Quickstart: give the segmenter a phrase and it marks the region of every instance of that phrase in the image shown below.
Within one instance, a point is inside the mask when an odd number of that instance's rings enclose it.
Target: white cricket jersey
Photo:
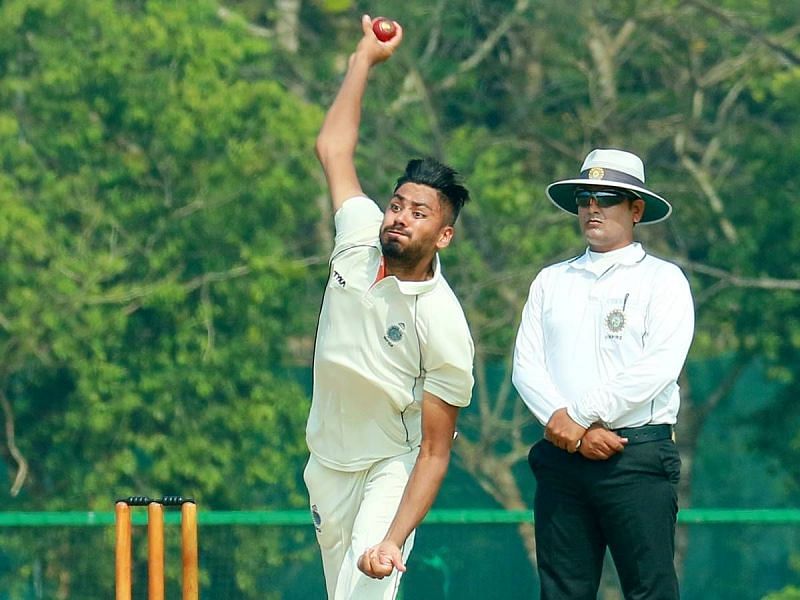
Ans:
[[[442,274],[437,256],[435,260],[433,278],[422,282],[401,281],[392,275],[375,282],[382,258],[379,235],[383,214],[371,199],[364,197],[355,197],[347,200],[335,214],[336,240],[330,263],[330,273],[324,296],[315,344],[312,404],[306,430],[307,444],[313,455],[328,468],[351,471],[367,468],[378,460],[412,451],[421,441],[421,399],[424,390],[455,406],[466,407],[471,400],[473,344],[462,308]]]
[[[581,256],[543,269],[532,283],[517,336],[513,369],[513,382],[524,402],[542,424],[546,424],[555,410],[565,407],[571,418],[585,428],[598,421],[611,429],[654,423],[675,424],[680,402],[677,380],[690,346],[694,329],[694,310],[689,284],[681,270],[673,264],[646,254],[639,243],[615,251],[601,254],[588,251]]]

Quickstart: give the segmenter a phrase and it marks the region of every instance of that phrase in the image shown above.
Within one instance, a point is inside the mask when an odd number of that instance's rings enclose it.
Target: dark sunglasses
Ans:
[[[597,190],[577,189],[575,193],[575,202],[578,207],[588,207],[590,203],[591,198],[594,198],[598,206],[602,208],[607,208],[618,204],[626,200],[634,200],[636,196],[620,190]]]

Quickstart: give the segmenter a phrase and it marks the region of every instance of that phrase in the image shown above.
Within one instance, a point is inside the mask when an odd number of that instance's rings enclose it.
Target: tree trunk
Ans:
[[[292,54],[298,53],[299,45],[298,31],[299,19],[299,14],[301,6],[301,0],[276,0],[276,8],[278,15],[275,30],[279,45],[286,51]]]

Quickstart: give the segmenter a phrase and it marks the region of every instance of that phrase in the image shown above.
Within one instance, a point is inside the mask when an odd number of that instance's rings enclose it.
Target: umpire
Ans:
[[[542,600],[595,600],[607,547],[611,552],[626,599],[675,600],[680,596],[673,559],[680,459],[672,437],[680,402],[677,380],[693,337],[694,313],[689,285],[679,267],[648,254],[633,238],[634,225],[660,222],[670,216],[671,204],[645,187],[644,166],[636,155],[616,149],[596,149],[586,157],[578,177],[553,183],[546,190],[553,204],[576,216],[589,248],[579,257],[544,268],[532,283],[517,336],[512,381],[526,405],[545,427],[544,438],[531,448],[528,460],[537,482],[534,504],[536,545]]]

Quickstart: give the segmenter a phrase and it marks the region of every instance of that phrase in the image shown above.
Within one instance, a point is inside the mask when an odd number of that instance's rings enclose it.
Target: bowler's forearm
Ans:
[[[316,149],[317,155],[324,167],[332,155],[350,157],[354,156],[358,140],[358,132],[360,124],[362,102],[371,66],[367,57],[357,52],[350,56],[348,69],[342,84],[333,103],[327,113],[316,141]]]
[[[418,458],[408,482],[396,515],[387,532],[385,539],[394,542],[398,547],[402,547],[408,537],[428,513],[436,498],[449,465],[449,454],[442,456],[430,456]]]

